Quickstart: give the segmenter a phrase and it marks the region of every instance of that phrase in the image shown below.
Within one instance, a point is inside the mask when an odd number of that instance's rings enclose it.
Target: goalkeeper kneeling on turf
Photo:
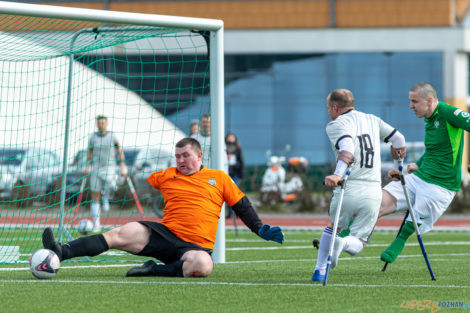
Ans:
[[[192,138],[184,138],[177,143],[175,148],[176,166],[153,173],[147,180],[155,188],[160,190],[165,200],[164,216],[161,223],[147,221],[131,222],[102,234],[83,237],[64,244],[55,241],[52,229],[48,228],[44,230],[42,239],[44,248],[52,250],[63,260],[81,256],[96,256],[110,249],[122,250],[136,255],[150,257],[160,260],[164,264],[158,264],[151,260],[145,262],[143,266],[131,268],[126,276],[162,276],[185,277],[208,277],[214,268],[211,256],[214,245],[222,203],[227,202],[246,225],[262,239],[283,243],[284,237],[281,228],[263,224],[247,198],[225,172],[207,168],[202,165],[202,152],[199,142]]]

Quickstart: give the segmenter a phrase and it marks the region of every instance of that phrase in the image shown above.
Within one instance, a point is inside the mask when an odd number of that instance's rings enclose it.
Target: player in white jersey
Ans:
[[[392,142],[392,158],[397,159],[399,151],[403,157],[406,153],[404,136],[390,125],[373,115],[360,112],[354,109],[354,99],[351,91],[344,89],[338,89],[331,92],[327,98],[328,113],[332,121],[327,124],[326,131],[333,148],[337,162],[335,172],[331,175],[325,177],[324,183],[327,187],[337,187],[347,168],[351,164],[351,173],[345,188],[343,201],[338,224],[338,234],[342,228],[347,228],[350,220],[355,217],[350,227],[350,234],[343,238],[335,236],[335,242],[331,265],[332,268],[336,267],[339,255],[343,250],[352,255],[360,253],[368,240],[376,223],[382,198],[381,183],[380,141]],[[340,188],[335,188],[329,209],[330,223],[325,229],[321,237],[316,266],[312,277],[312,281],[323,281],[325,277],[329,248],[332,236],[334,221],[339,199]]]
[[[200,143],[203,154],[203,161],[202,159],[203,164],[209,168],[213,168],[214,165],[211,162],[211,119],[210,115],[206,113],[202,115],[200,122],[201,126],[201,131],[198,133],[190,135],[192,136],[190,137],[195,139]],[[224,171],[228,174],[228,158],[225,152],[224,161]],[[224,149],[226,153],[226,146]]]
[[[203,114],[200,121],[201,127],[201,131],[190,136],[200,142],[203,154],[203,164],[211,169],[212,165],[210,164],[211,148],[211,118],[209,114]]]
[[[117,151],[118,161],[120,165],[120,172],[122,176],[126,176],[127,172],[124,155],[119,142],[114,134],[107,130],[108,121],[106,116],[99,115],[96,120],[98,131],[90,135],[88,146],[87,166],[84,175],[90,174],[90,184],[92,200],[90,209],[94,224],[94,231],[99,231],[101,227],[100,222],[100,200],[102,200],[104,212],[109,210],[109,197],[110,191],[116,188],[117,179],[116,162],[116,153]]]

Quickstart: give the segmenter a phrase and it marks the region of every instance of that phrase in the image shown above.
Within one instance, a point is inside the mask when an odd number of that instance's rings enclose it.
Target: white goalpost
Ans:
[[[93,119],[85,121],[84,113],[77,113],[75,98],[80,90],[84,112],[92,105],[93,100],[85,100],[92,92],[86,88],[96,88],[96,96],[108,100],[111,94],[117,99],[122,98],[129,103],[134,101],[139,115],[125,109],[125,104],[111,108],[116,114],[115,129],[125,125],[135,130],[126,132],[123,127],[122,134],[127,143],[149,137],[143,145],[152,147],[152,133],[156,124],[146,119],[162,119],[162,129],[158,130],[159,141],[170,150],[183,134],[173,126],[169,129],[163,129],[171,124],[160,113],[151,111],[148,104],[134,92],[111,82],[95,73],[87,73],[82,65],[73,58],[86,49],[77,44],[75,49],[73,40],[84,33],[102,37],[109,41],[95,50],[108,51],[114,39],[116,46],[112,53],[143,38],[149,38],[156,35],[137,35],[133,32],[146,31],[156,31],[152,28],[162,28],[161,33],[178,31],[201,32],[207,34],[209,73],[208,90],[211,121],[211,167],[224,170],[225,162],[224,135],[225,131],[224,118],[224,29],[222,20],[97,10],[8,2],[0,1],[0,17],[5,19],[0,28],[0,48],[7,52],[0,53],[0,76],[3,80],[0,90],[3,95],[9,86],[13,91],[7,91],[4,102],[9,105],[35,98],[35,93],[42,93],[36,101],[37,115],[28,115],[19,109],[3,114],[4,109],[0,108],[0,124],[5,122],[1,119],[17,121],[10,128],[0,129],[0,135],[12,138],[10,143],[0,142],[0,145],[15,143],[31,145],[41,143],[47,146],[61,145],[57,151],[63,159],[61,180],[62,186],[60,194],[60,217],[56,217],[59,225],[59,233],[68,231],[64,224],[74,222],[68,216],[66,205],[67,199],[66,184],[70,161],[79,149],[74,131],[81,126],[88,131],[94,127]],[[50,74],[37,74],[39,78],[28,78],[34,81],[41,80],[55,80],[54,73],[61,77],[60,87],[47,82],[47,87],[38,87],[33,83],[28,91],[18,91],[14,84],[7,86],[13,81],[12,68],[13,63],[24,71],[18,75],[18,79],[36,73],[37,64],[45,69],[52,68],[50,61],[55,58],[59,60],[53,65],[61,70],[52,69]],[[72,46],[70,54],[61,52],[54,56],[55,47],[51,47],[52,38],[44,37],[44,28],[37,20],[42,19],[47,21],[56,19],[72,21],[59,30],[51,21],[48,31],[57,35],[68,34],[63,45],[68,47]],[[225,210],[223,206],[220,216],[214,251],[212,256],[214,263],[225,263]],[[44,57],[29,62],[28,55],[21,59],[15,59],[15,54],[21,54],[18,42],[37,44],[39,48],[35,48],[39,54],[43,53]],[[28,143],[26,138],[32,138],[37,135],[31,135],[35,122],[41,130],[34,141]],[[140,52],[146,56],[155,53],[146,47],[138,47]],[[75,75],[87,76],[90,81],[79,83]],[[14,212],[16,220],[24,220],[25,212]],[[32,217],[39,210],[35,209],[27,212],[28,217]],[[11,51],[4,49],[10,40],[13,47]],[[167,91],[162,93],[166,101],[171,94]],[[119,34],[106,37],[107,32],[119,32]],[[94,55],[90,53],[90,64],[94,59]],[[62,87],[60,95],[53,93]],[[23,24],[18,24],[18,20],[25,18]],[[38,228],[44,225],[35,225],[30,228]],[[81,146],[86,139],[80,138]],[[187,89],[182,88],[178,96]],[[148,87],[140,87],[148,92]],[[101,110],[109,110],[110,106]],[[129,112],[127,117],[123,111]],[[139,130],[138,126],[146,128]]]

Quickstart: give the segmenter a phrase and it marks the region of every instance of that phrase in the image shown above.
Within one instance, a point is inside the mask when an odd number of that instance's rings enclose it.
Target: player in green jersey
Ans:
[[[428,83],[422,82],[412,87],[409,92],[410,107],[418,118],[425,118],[425,152],[417,162],[408,165],[407,172],[413,174],[405,176],[412,207],[421,233],[430,231],[436,221],[443,213],[450,204],[456,193],[460,188],[462,167],[462,157],[464,141],[464,130],[470,131],[470,114],[457,108],[438,100],[435,89]],[[392,181],[383,188],[383,195],[379,217],[398,211],[408,209],[402,186],[399,181]],[[409,215],[395,240],[381,253],[381,260],[390,263],[394,262],[403,249],[406,241],[415,231]],[[398,173],[391,170],[389,176]]]

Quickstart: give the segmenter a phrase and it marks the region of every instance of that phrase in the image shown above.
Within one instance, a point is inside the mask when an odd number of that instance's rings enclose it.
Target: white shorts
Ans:
[[[377,182],[369,182],[348,180],[346,186],[339,218],[338,227],[344,229],[348,228],[351,218],[354,218],[353,223],[349,227],[350,231],[350,235],[358,238],[365,243],[368,241],[377,221],[379,211],[382,198],[381,184]],[[341,188],[334,188],[333,195],[331,200],[329,213],[331,222],[334,223],[335,216],[338,205]]]
[[[456,192],[444,188],[437,185],[425,182],[414,174],[405,175],[405,181],[410,200],[417,223],[420,224],[419,229],[422,234],[433,229],[433,225],[444,212],[450,204],[455,196]],[[408,207],[401,182],[397,181],[392,181],[383,188],[384,190],[388,191],[391,195],[397,199],[397,211],[408,210]],[[407,220],[411,221],[411,216],[408,216]]]
[[[90,175],[90,189],[93,191],[106,191],[113,190],[113,191],[117,189],[117,182],[118,176],[115,170],[112,172],[91,172]]]

